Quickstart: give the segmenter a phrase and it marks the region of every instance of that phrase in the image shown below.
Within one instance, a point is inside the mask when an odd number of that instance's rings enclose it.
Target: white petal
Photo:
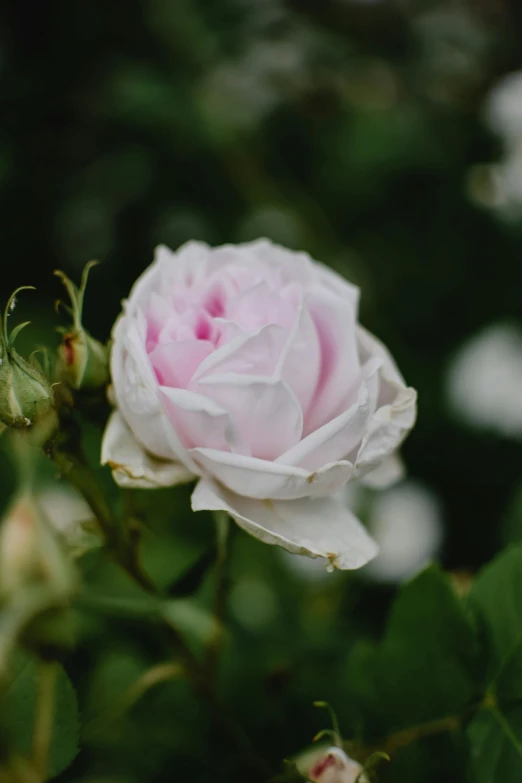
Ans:
[[[228,412],[248,449],[245,453],[250,454],[262,459],[272,460],[299,442],[302,433],[303,415],[299,402],[287,384],[280,380],[256,376],[229,373],[222,375],[213,375],[201,379],[197,385],[204,395],[214,401],[222,409]],[[208,439],[203,439],[199,442],[207,445]]]
[[[243,452],[245,447],[229,413],[212,400],[205,396],[188,390],[161,386],[159,390],[165,405],[165,411],[172,426],[187,448],[191,448],[200,443],[206,443],[211,448],[219,450],[230,450]]]
[[[180,462],[191,472],[197,472],[194,464],[162,409],[160,403],[159,387],[144,347],[144,337],[139,332],[145,327],[138,317],[129,322],[127,318],[122,321],[125,328],[119,340],[113,346],[111,365],[114,393],[118,406],[134,435],[146,450],[154,456],[164,460]]]
[[[393,358],[387,348],[381,341],[359,324],[357,327],[357,338],[361,362],[363,363],[373,358],[378,357],[382,362],[382,374],[388,384],[395,388],[406,386],[404,379],[399,370]]]
[[[347,298],[342,298],[316,286],[307,297],[307,306],[315,325],[319,337],[322,363],[318,385],[313,399],[305,417],[305,434],[309,434],[345,411],[353,402],[359,386],[361,368],[356,337],[356,315],[354,307]]]
[[[216,479],[230,490],[245,497],[260,499],[269,499],[290,500],[314,496],[328,495],[342,488],[351,479],[353,472],[353,465],[346,460],[326,465],[318,471],[312,472],[299,467],[283,465],[274,462],[212,449],[196,448],[189,453],[206,474]]]
[[[405,474],[405,467],[403,462],[398,454],[393,454],[387,458],[376,468],[364,476],[362,483],[372,489],[384,489],[389,487],[401,480]]]
[[[360,289],[355,285],[349,282],[334,270],[321,262],[316,261],[314,265],[314,272],[324,286],[325,285],[332,292],[338,296],[342,296],[350,302],[353,307],[356,314],[358,310],[360,295]]]
[[[416,406],[417,394],[414,389],[405,387],[399,391],[393,403],[379,408],[372,418],[356,459],[356,472],[358,476],[364,475],[377,466],[396,451],[414,424],[416,416]]]
[[[319,379],[321,364],[321,360],[319,339],[315,325],[307,308],[306,301],[302,301],[287,340],[279,358],[275,372],[275,376],[285,381],[293,391],[298,399],[304,413],[306,413],[315,393]]]
[[[377,546],[354,515],[333,497],[287,501],[254,500],[235,495],[209,480],[201,479],[192,496],[192,507],[194,511],[205,510],[216,510],[228,512],[244,530],[266,543],[279,545],[293,553],[326,558],[331,566],[341,569],[354,569],[363,566],[377,555]]]
[[[285,343],[288,332],[281,326],[270,324],[255,331],[243,332],[237,337],[214,352],[201,363],[194,376],[193,383],[205,377],[216,374],[237,373],[272,376]]]
[[[121,486],[131,488],[152,488],[172,486],[192,480],[194,476],[179,462],[158,460],[147,453],[134,437],[121,414],[116,410],[110,417],[103,437],[101,459],[102,464],[108,464],[112,469],[115,481]]]
[[[296,465],[311,470],[317,470],[326,464],[346,458],[354,448],[360,444],[372,413],[370,396],[367,385],[364,381],[361,386],[357,401],[347,411],[306,437],[299,443],[276,460],[276,462],[287,465]]]
[[[417,394],[413,388],[407,387],[394,361],[385,346],[376,338],[360,326],[358,330],[359,348],[363,362],[375,357],[379,358],[382,364],[379,370],[380,384],[379,388],[378,407],[370,422],[356,459],[356,476],[361,477],[368,473],[396,451],[415,423]]]

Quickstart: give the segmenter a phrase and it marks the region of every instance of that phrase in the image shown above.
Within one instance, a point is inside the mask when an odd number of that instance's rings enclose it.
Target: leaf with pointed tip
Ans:
[[[471,761],[473,780],[477,783],[494,783],[501,780],[505,783],[518,783],[522,778],[522,658],[522,546],[516,545],[506,550],[482,571],[475,581],[469,597],[470,608],[474,613],[482,633],[487,654],[487,666],[485,670],[484,687],[490,695],[491,706],[474,717],[468,729],[468,737],[471,747]]]
[[[192,595],[198,590],[207,574],[209,569],[213,564],[217,555],[217,546],[212,546],[201,554],[194,563],[190,566],[173,582],[165,588],[165,595],[172,598],[183,598]]]
[[[34,731],[39,672],[38,661],[33,657],[18,652],[14,659],[11,683],[6,692],[3,706],[8,731],[18,752],[27,757],[31,755]],[[49,776],[54,777],[67,768],[77,755],[79,747],[79,714],[76,694],[72,684],[64,669],[60,665],[55,687],[53,724],[51,736],[49,759]]]

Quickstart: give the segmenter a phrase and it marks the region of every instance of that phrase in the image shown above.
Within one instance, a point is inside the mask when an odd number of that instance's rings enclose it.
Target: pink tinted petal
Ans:
[[[360,366],[356,338],[356,323],[354,310],[348,301],[314,290],[307,299],[308,307],[316,327],[321,347],[321,366],[319,383],[305,420],[305,434],[309,434],[346,410],[353,400],[354,388],[360,376]]]
[[[318,334],[305,302],[300,307],[293,326],[279,360],[276,374],[288,384],[298,399],[305,415],[314,396],[319,382],[321,365],[321,354]]]
[[[210,341],[200,340],[191,340],[193,341],[164,343],[157,346],[150,355],[150,360],[159,385],[177,388],[186,388],[202,361],[213,352],[214,346]]]
[[[160,393],[167,416],[182,444],[187,448],[191,448],[204,444],[211,448],[226,451],[244,448],[230,415],[211,400],[205,397],[186,390],[160,387]]]
[[[270,239],[263,238],[239,245],[247,250],[266,267],[276,269],[284,282],[298,282],[306,284],[312,279],[314,263],[308,253],[290,250],[274,243]]]
[[[271,290],[264,281],[229,301],[225,314],[226,318],[233,321],[246,330],[252,330],[268,324],[279,324],[291,329],[295,314],[294,309],[290,303],[284,301],[276,292]]]
[[[111,359],[111,369],[116,400],[121,412],[136,438],[150,454],[167,460],[175,458],[193,472],[195,465],[186,450],[171,433],[171,427],[166,425],[159,401],[157,382],[144,346],[143,333],[145,326],[137,321],[130,321],[126,317],[119,320],[118,329],[121,337],[114,343]]]
[[[240,337],[245,337],[245,330],[244,330],[232,321],[221,318],[216,318],[213,323],[214,323],[216,346],[221,347]]]
[[[280,326],[270,324],[253,333],[240,332],[240,336],[216,350],[206,359],[201,364],[195,376],[194,381],[216,374],[232,373],[273,376],[276,367],[287,338],[287,331]]]
[[[169,308],[167,302],[154,292],[151,295],[148,305],[144,312],[147,324],[146,345],[147,352],[151,352],[158,343],[162,329],[169,316]]]
[[[282,381],[260,377],[231,374],[215,375],[198,380],[198,387],[208,397],[213,400],[222,408],[230,413],[238,429],[252,456],[267,460],[274,459],[300,441],[302,431],[303,415],[297,399],[288,386]]]
[[[203,298],[202,305],[209,315],[213,318],[222,317],[225,312],[227,301],[227,293],[222,283],[216,282],[207,290]]]
[[[279,457],[276,461],[283,464],[299,466],[309,470],[318,470],[326,464],[340,460],[349,459],[351,454],[360,444],[373,411],[371,410],[370,397],[366,384],[362,383],[357,400],[348,410],[309,435],[289,451]]]

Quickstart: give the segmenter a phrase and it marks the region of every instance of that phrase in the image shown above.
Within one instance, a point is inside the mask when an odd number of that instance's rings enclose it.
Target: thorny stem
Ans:
[[[52,736],[56,681],[58,669],[56,662],[43,661],[41,664],[38,688],[37,707],[33,743],[33,763],[38,776],[38,780],[42,783],[47,779],[47,772],[49,752]]]

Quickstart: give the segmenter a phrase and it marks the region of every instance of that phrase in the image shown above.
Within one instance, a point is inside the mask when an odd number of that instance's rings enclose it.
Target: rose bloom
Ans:
[[[243,529],[267,543],[280,545],[291,552],[326,558],[332,567],[347,569],[360,567],[377,554],[376,545],[343,502],[341,488],[349,481],[364,479],[382,485],[398,476],[395,452],[415,421],[417,393],[406,386],[387,349],[357,323],[358,289],[306,254],[290,251],[263,239],[249,243],[211,248],[200,242],[188,242],[176,252],[159,246],[154,263],[138,279],[114,328],[111,364],[114,397],[117,407],[108,424],[102,447],[102,462],[111,466],[117,483],[127,487],[163,487],[198,478],[192,498],[193,510],[227,511]]]

